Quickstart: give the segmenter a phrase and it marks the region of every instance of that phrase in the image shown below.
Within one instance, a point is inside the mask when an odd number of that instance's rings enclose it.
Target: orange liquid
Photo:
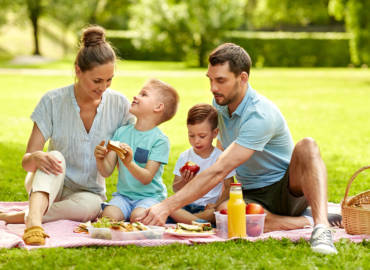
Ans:
[[[242,193],[240,192],[230,192],[230,198],[227,206],[228,212],[228,236],[229,238],[234,237],[246,237],[246,220],[245,211],[246,205],[243,199]]]

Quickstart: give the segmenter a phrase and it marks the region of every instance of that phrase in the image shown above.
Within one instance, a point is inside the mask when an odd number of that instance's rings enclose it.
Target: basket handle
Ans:
[[[359,174],[363,171],[370,168],[370,166],[365,166],[359,169],[353,174],[348,183],[346,188],[345,195],[343,201],[344,204],[346,204],[346,201],[347,197],[351,184],[353,181],[358,175]]]

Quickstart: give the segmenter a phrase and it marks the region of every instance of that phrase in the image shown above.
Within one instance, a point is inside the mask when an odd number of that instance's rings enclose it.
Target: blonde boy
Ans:
[[[117,187],[117,192],[113,193],[113,197],[110,202],[102,205],[103,211],[102,216],[110,218],[114,220],[127,220],[134,221],[143,214],[144,210],[161,201],[167,197],[167,191],[165,185],[163,184],[162,177],[164,166],[168,162],[169,150],[169,142],[167,136],[164,135],[157,126],[162,123],[169,120],[175,115],[179,99],[177,92],[169,85],[157,79],[150,79],[143,87],[137,96],[134,97],[129,112],[136,116],[137,120],[135,124],[123,126],[116,130],[112,138],[113,141],[120,141],[119,147],[127,152],[123,158],[118,156],[115,151],[110,151],[104,146],[105,142],[103,142],[95,148],[95,154],[98,171],[104,177],[109,177],[112,173],[116,165],[118,165],[119,171]]]

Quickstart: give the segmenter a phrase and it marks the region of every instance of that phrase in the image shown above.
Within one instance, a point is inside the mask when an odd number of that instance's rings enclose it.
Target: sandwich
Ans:
[[[113,151],[117,153],[117,155],[121,158],[119,159],[124,159],[125,157],[125,153],[126,155],[127,151],[123,149],[119,146],[120,142],[118,141],[113,141],[109,140],[107,145],[107,149]]]

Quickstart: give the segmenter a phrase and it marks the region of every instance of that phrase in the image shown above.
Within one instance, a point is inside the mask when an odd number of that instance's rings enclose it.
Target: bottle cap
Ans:
[[[232,183],[229,185],[234,186],[241,186],[241,183]]]

